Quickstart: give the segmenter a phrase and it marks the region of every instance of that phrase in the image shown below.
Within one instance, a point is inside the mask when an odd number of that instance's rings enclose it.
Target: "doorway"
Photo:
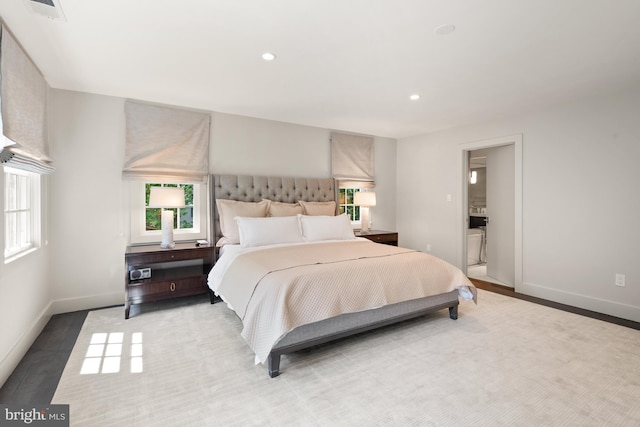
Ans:
[[[461,144],[463,197],[460,222],[462,230],[462,249],[460,257],[463,270],[471,277],[515,288],[522,283],[522,141],[521,134],[512,136]]]

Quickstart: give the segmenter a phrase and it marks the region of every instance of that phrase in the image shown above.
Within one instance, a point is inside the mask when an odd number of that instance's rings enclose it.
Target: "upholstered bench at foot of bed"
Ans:
[[[457,289],[450,292],[389,305],[375,309],[345,314],[298,327],[286,334],[274,347],[268,357],[268,371],[271,378],[279,376],[280,360],[282,355],[375,329],[428,314],[445,308],[449,308],[449,317],[454,320],[458,318],[458,308],[459,302]]]

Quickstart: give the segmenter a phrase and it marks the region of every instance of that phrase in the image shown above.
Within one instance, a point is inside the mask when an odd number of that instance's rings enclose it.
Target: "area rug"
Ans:
[[[122,307],[89,312],[51,403],[69,403],[71,425],[86,426],[512,426],[640,426],[640,331],[479,290],[479,305],[462,301],[458,321],[448,319],[448,310],[283,357],[280,377],[270,378],[264,365],[254,365],[252,352],[240,336],[241,322],[224,304],[199,303],[143,313],[124,321]]]

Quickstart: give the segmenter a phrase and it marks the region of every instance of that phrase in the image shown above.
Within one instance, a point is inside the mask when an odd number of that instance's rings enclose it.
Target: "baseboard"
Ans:
[[[51,304],[51,314],[56,314],[65,313],[83,310],[87,310],[104,307],[124,304],[124,292],[114,292],[88,296],[54,300]]]
[[[0,362],[0,387],[2,386],[13,372],[32,345],[35,341],[46,325],[51,317],[51,302],[36,318],[28,329],[16,343],[2,359]]]
[[[515,291],[519,293],[552,301],[620,318],[630,320],[636,322],[640,322],[640,307],[630,305],[603,299],[591,297],[583,295],[551,288],[530,283],[522,283]]]

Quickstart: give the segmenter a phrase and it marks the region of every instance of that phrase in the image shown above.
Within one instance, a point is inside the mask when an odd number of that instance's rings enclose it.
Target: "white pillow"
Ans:
[[[337,216],[314,216],[298,215],[300,222],[303,236],[306,241],[339,240],[349,240],[356,239],[349,218],[345,213]]]
[[[245,202],[226,199],[216,199],[216,203],[220,221],[220,226],[223,237],[217,242],[217,246],[221,246],[224,244],[240,244],[238,227],[234,218],[238,216],[243,217],[266,217],[269,208],[270,200],[263,200],[260,202]]]
[[[251,247],[262,246],[285,243],[299,243],[304,242],[300,229],[300,225],[297,216],[290,216],[286,217],[271,217],[261,218],[235,217],[239,230],[240,242],[241,247]]]
[[[336,210],[336,201],[320,202],[307,202],[300,200],[298,203],[302,206],[304,215],[312,215],[335,216]]]

